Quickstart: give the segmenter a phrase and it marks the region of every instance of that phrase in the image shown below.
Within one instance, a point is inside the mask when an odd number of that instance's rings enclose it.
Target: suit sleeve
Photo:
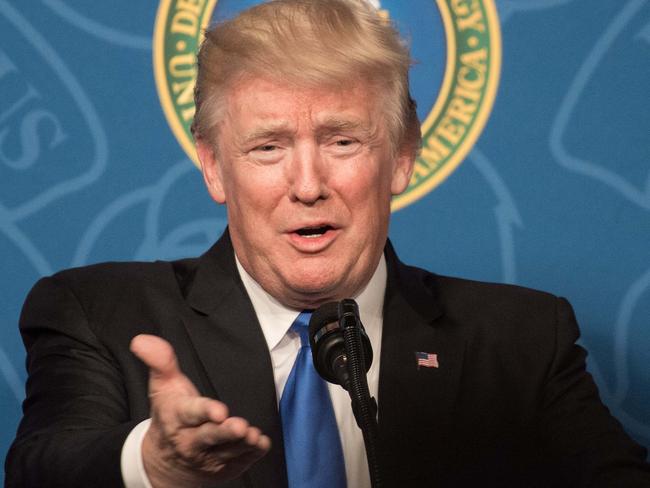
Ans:
[[[566,300],[560,298],[557,303],[556,340],[555,354],[550,368],[542,408],[542,434],[549,450],[562,468],[563,477],[568,482],[565,486],[581,486],[597,488],[650,487],[650,466],[645,462],[646,450],[631,439],[624,431],[621,425],[601,402],[596,385],[585,367],[586,351],[575,343],[579,336],[579,332],[572,308]]]
[[[23,405],[24,415],[6,461],[6,487],[89,487],[122,487],[120,468],[121,448],[128,434],[137,423],[130,418],[123,378],[118,363],[98,338],[96,332],[103,325],[90,323],[86,312],[73,292],[64,280],[55,276],[38,282],[28,296],[21,315],[20,330],[27,352],[27,371],[26,398]]]

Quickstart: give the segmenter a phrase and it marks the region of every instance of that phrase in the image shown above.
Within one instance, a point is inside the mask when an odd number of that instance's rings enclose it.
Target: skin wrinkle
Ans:
[[[217,151],[201,141],[197,146],[207,185],[213,198],[220,203],[226,203],[233,246],[243,267],[269,293],[284,304],[297,309],[312,308],[324,302],[355,295],[367,283],[379,260],[387,236],[391,196],[406,189],[412,171],[413,155],[408,150],[392,151],[387,124],[375,90],[367,90],[367,83],[357,82],[343,90],[305,88],[279,83],[273,79],[252,79],[233,88],[227,95],[228,110],[218,127]],[[296,229],[324,225],[331,229],[315,240],[296,235]],[[322,237],[328,243],[314,251],[310,246]]]
[[[205,97],[204,104],[210,107],[210,113],[206,118],[206,125],[205,134],[194,132],[196,142],[214,141],[213,150],[218,151],[219,128],[226,117],[231,117],[242,108],[235,109],[228,101],[232,92],[238,87],[260,78],[274,80],[277,84],[286,86],[296,93],[309,90],[319,91],[324,90],[334,91],[342,93],[346,92],[351,85],[364,85],[364,90],[369,93],[378,100],[377,105],[381,107],[382,120],[387,124],[391,155],[395,157],[406,142],[406,127],[400,117],[396,117],[395,108],[390,96],[394,90],[384,85],[386,81],[377,81],[362,75],[350,77],[348,72],[342,73],[340,78],[331,77],[327,79],[308,80],[297,77],[292,79],[285,76],[268,75],[263,72],[250,70],[231,74],[229,78],[223,81],[224,90],[218,90],[212,85],[209,96]],[[375,126],[374,131],[378,132],[379,128]],[[273,119],[271,123],[278,123]],[[419,131],[419,122],[417,126]]]
[[[372,85],[382,106],[390,128],[391,150],[395,156],[403,144],[411,144],[413,152],[420,148],[420,128],[408,88],[408,70],[412,63],[407,43],[400,38],[395,26],[379,16],[374,8],[365,2],[352,2],[332,0],[315,0],[300,2],[279,0],[270,4],[257,5],[234,19],[221,23],[217,28],[209,29],[198,55],[199,73],[196,84],[195,99],[196,110],[192,130],[196,141],[203,139],[212,140],[216,123],[222,120],[226,96],[230,87],[239,86],[245,77],[273,78],[285,84],[292,83],[302,88],[344,90],[352,83],[363,81]]]
[[[362,121],[351,121],[330,117],[315,129],[315,138],[317,143],[322,143],[338,134],[343,133],[351,134],[375,148],[379,147],[381,144],[378,133],[379,131],[376,125],[370,128],[364,127]],[[280,141],[285,144],[297,133],[289,128],[287,124],[271,122],[268,127],[264,126],[256,129],[250,134],[245,136],[237,143],[242,153],[248,152],[257,148],[258,146],[267,144],[272,145],[274,141]]]
[[[368,143],[374,149],[379,148],[383,142],[380,138],[380,125],[376,120],[381,120],[385,125],[387,117],[385,109],[381,111],[381,117],[372,118],[368,126],[360,119],[342,118],[336,114],[330,115],[324,119],[314,128],[319,142],[338,133],[353,133],[357,137]],[[291,129],[287,123],[279,121],[272,115],[267,124],[255,128],[251,133],[242,135],[236,134],[237,142],[243,152],[250,149],[266,140],[276,140],[287,139],[295,135],[296,131]],[[292,94],[297,97],[302,106],[309,107],[309,96],[304,94],[324,90],[328,90],[341,95],[347,90],[342,83],[336,83],[333,87],[325,86],[311,87],[293,84],[273,78],[274,82],[278,84],[289,85]],[[373,88],[371,82],[356,78],[349,80],[349,84],[364,85],[364,91],[384,100],[384,97],[379,95],[380,91]],[[245,108],[229,102],[226,117],[233,117]],[[258,78],[250,76],[239,80],[240,84],[253,81]],[[304,123],[310,124],[311,112],[307,112]],[[391,143],[390,151],[392,156],[396,155],[396,150]],[[231,100],[231,96],[224,96],[224,101]],[[218,129],[214,137],[218,141],[219,136]],[[214,149],[218,151],[218,142],[213,145]]]

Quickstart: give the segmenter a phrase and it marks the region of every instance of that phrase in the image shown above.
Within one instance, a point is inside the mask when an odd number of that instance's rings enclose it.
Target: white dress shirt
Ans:
[[[288,330],[300,312],[286,307],[270,295],[247,273],[236,258],[237,268],[255,311],[270,352],[278,405],[286,382],[301,346],[299,335]],[[357,426],[351,407],[349,394],[341,386],[328,383],[328,387],[342,444],[348,488],[371,488],[364,443],[361,430]],[[359,306],[361,320],[371,343],[374,356],[367,378],[371,396],[378,399],[379,362],[383,320],[383,306],[387,275],[385,259],[383,255],[368,285],[355,298]],[[131,431],[124,444],[121,455],[121,471],[126,488],[151,488],[144,469],[141,452],[141,444],[150,423],[149,419],[140,423]]]

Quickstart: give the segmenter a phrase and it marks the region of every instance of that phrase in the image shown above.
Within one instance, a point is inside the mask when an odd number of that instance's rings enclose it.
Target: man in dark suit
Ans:
[[[419,125],[408,90],[409,54],[392,28],[360,0],[282,0],[246,11],[237,18],[208,31],[199,56],[194,132],[207,188],[215,201],[228,205],[229,230],[203,257],[173,262],[106,264],[66,271],[40,281],[29,295],[20,321],[28,355],[29,378],[23,420],[6,462],[8,486],[169,486],[286,487],[292,462],[285,455],[288,439],[278,406],[300,346],[300,337],[289,327],[299,313],[333,300],[356,297],[377,356],[369,375],[370,388],[379,401],[380,459],[388,486],[650,486],[650,473],[643,449],[630,439],[600,401],[594,383],[585,370],[584,351],[574,343],[579,334],[569,304],[553,296],[516,287],[485,284],[438,276],[400,263],[387,239],[391,197],[407,187],[419,143]],[[349,488],[369,487],[362,442],[341,388],[332,384],[328,390],[336,420]],[[321,456],[305,461],[319,466]]]

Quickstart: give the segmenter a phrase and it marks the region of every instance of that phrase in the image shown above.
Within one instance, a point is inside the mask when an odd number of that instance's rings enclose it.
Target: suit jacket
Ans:
[[[644,462],[645,450],[632,441],[600,402],[594,382],[585,371],[585,351],[574,344],[579,334],[570,306],[564,299],[518,287],[480,283],[439,276],[401,264],[387,243],[388,280],[385,301],[378,402],[381,457],[387,487],[500,486],[572,486],[650,487],[650,471]],[[202,394],[225,401],[233,415],[243,416],[271,437],[273,450],[239,479],[222,485],[233,488],[284,488],[287,484],[282,438],[270,358],[257,318],[236,269],[231,242],[227,233],[200,259],[149,263],[109,263],[65,271],[39,281],[28,296],[19,324],[27,352],[28,377],[24,416],[6,462],[6,484],[12,486],[121,486],[120,451],[130,430],[149,415],[147,368],[128,351],[131,338],[140,333],[156,334],[172,342],[181,367]],[[417,367],[415,352],[437,353],[439,368]]]

